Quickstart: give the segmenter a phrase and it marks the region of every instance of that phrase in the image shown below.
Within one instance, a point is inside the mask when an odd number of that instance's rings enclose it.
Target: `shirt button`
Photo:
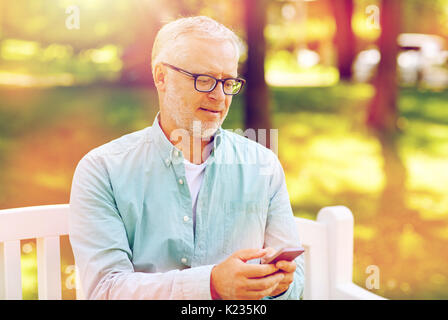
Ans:
[[[176,150],[175,149],[174,154],[177,158],[179,156],[179,152]]]
[[[181,261],[184,265],[185,264],[187,263],[187,259],[186,258],[182,258]]]
[[[181,179],[178,180],[179,184],[183,185],[181,184],[183,184],[183,180]]]
[[[165,160],[166,165],[169,165],[170,164],[170,160],[168,159]]]
[[[186,222],[190,221],[189,220],[189,217],[188,216],[184,216],[183,220]]]

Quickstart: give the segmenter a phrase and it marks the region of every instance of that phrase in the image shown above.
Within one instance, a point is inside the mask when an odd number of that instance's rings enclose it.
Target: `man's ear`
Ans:
[[[159,92],[160,91],[165,91],[166,85],[166,77],[167,75],[166,70],[167,69],[162,67],[162,64],[159,63],[155,65],[154,72],[154,81],[155,85]]]

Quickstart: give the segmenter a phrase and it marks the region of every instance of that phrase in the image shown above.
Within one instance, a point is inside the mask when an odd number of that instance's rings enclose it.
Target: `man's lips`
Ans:
[[[200,110],[207,111],[214,113],[219,113],[222,111],[220,110],[216,110],[209,108],[205,108],[201,107]]]

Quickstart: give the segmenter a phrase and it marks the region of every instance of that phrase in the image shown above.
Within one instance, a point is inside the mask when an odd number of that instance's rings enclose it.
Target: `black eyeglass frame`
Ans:
[[[200,74],[192,73],[180,68],[164,62],[162,62],[162,64],[169,67],[174,70],[184,74],[193,78],[194,78],[194,84],[195,90],[199,91],[200,92],[212,92],[216,87],[218,83],[218,82],[222,82],[222,89],[224,94],[227,95],[235,95],[241,92],[241,90],[245,84],[246,80],[241,78],[232,78],[218,79],[210,75],[206,74]],[[199,76],[206,76],[211,78],[215,80],[215,83],[210,90],[200,90],[197,88],[196,81]],[[241,83],[241,87],[239,88],[238,92],[234,93],[226,93],[224,89],[224,83],[228,80],[234,80]]]

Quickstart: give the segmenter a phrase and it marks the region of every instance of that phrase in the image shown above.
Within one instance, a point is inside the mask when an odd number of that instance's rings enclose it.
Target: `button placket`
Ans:
[[[185,175],[182,153],[178,150],[172,149],[171,155],[171,159],[170,163],[173,167],[176,178],[176,182],[178,185],[180,193],[179,195],[181,199],[180,200],[185,210],[191,210],[191,201],[187,201],[189,192]],[[183,220],[184,227],[189,240],[190,238],[190,233],[192,237],[191,239],[194,247],[194,236],[191,230],[191,223],[192,219],[189,215],[185,214],[188,211],[184,211],[184,215],[182,215],[178,218]],[[186,245],[184,249],[184,256],[180,258],[180,262],[184,265],[189,265],[191,262],[188,257],[194,250],[194,248],[190,248],[190,245]]]

